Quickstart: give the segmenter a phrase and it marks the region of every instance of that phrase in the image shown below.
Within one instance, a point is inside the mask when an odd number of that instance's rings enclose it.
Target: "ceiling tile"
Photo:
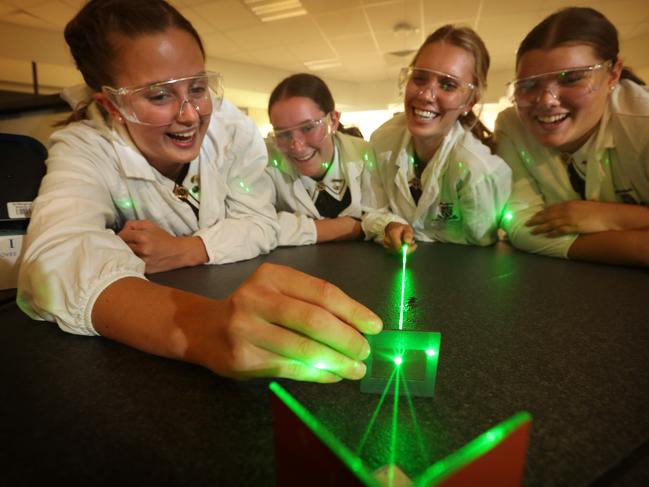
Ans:
[[[370,22],[370,28],[375,32],[392,32],[394,27],[397,23],[404,22],[411,24],[413,28],[421,28],[422,24],[420,3],[419,0],[406,0],[401,2],[366,7],[365,10]]]
[[[243,51],[253,51],[261,47],[277,47],[283,45],[283,42],[276,37],[275,33],[271,31],[267,24],[249,28],[237,29],[224,32],[224,35],[238,46]]]
[[[331,48],[329,44],[321,40],[322,41],[313,41],[290,45],[287,49],[291,52],[293,56],[302,62],[324,59],[336,58],[336,53]]]
[[[369,33],[369,28],[363,10],[358,8],[345,11],[344,15],[337,13],[322,14],[314,17],[315,21],[322,30],[325,35],[331,38]]]
[[[63,29],[70,19],[74,17],[78,10],[60,1],[49,1],[47,2],[31,6],[26,6],[23,10],[32,15],[56,27]]]
[[[308,42],[312,41],[323,40],[323,38],[318,27],[310,16],[299,16],[301,17],[290,18],[266,23],[267,28],[275,38],[277,42],[284,44],[299,44],[303,42]]]
[[[242,49],[223,34],[218,32],[213,32],[213,33],[203,36],[202,39],[208,56],[213,57],[221,57],[235,53],[240,52]]]
[[[26,13],[18,12],[19,13],[10,14],[3,17],[3,21],[8,23],[25,26],[44,29],[49,30],[60,30],[55,26],[46,22],[45,21]]]
[[[442,4],[435,2],[423,2],[424,18],[424,24],[428,25],[433,24],[437,24],[442,25],[450,23],[457,23],[461,21],[466,24],[473,24],[478,13],[479,2],[475,0],[455,0]],[[486,0],[483,4],[483,15],[487,4],[488,5],[494,0]],[[511,12],[512,6],[512,0],[502,0],[509,3]]]
[[[239,28],[256,26],[261,24],[261,20],[254,15],[249,9],[240,2],[235,0],[223,0],[219,1],[213,1],[193,6],[192,10],[220,31],[225,31]]]
[[[179,9],[180,13],[188,20],[189,20],[194,27],[202,37],[218,30],[190,7],[184,7]]]

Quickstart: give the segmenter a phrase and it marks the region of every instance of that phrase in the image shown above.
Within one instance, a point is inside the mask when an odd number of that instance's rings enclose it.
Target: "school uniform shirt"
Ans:
[[[513,245],[525,251],[558,257],[567,258],[568,250],[579,235],[573,234],[552,238],[531,233],[532,227],[525,227],[525,222],[546,206],[565,201],[583,199],[571,183],[568,164],[575,164],[576,172],[585,178],[584,200],[625,203],[649,204],[649,89],[627,80],[622,80],[610,95],[599,127],[582,147],[573,154],[561,154],[558,150],[540,145],[535,138],[522,124],[514,108],[510,108],[500,113],[496,122],[497,153],[511,166],[513,173],[513,190],[506,210],[512,214],[511,220],[503,220],[503,225]]]
[[[295,167],[272,143],[268,142],[269,160],[267,171],[273,182],[274,201],[280,226],[279,246],[316,244],[317,236],[315,220],[323,218],[315,205],[320,191],[326,191],[335,200],[342,201],[348,188],[351,196],[351,203],[339,213],[340,217],[349,216],[360,219],[362,214],[362,180],[367,177],[365,173],[365,165],[371,158],[368,143],[362,139],[337,132],[334,136],[334,157],[318,191],[318,182],[309,177],[301,175]]]
[[[135,146],[124,127],[108,125],[95,103],[89,106],[89,119],[71,124],[51,136],[47,171],[34,204],[19,276],[17,301],[22,310],[34,319],[54,321],[66,332],[89,335],[97,334],[91,321],[91,313],[96,299],[104,289],[116,280],[129,276],[144,277],[145,264],[117,235],[127,220],[146,219],[175,236],[198,236],[203,242],[212,265],[249,259],[276,247],[278,226],[271,200],[270,181],[264,171],[268,157],[262,138],[253,122],[229,102],[224,101],[220,109],[214,111],[197,159],[191,162],[186,184],[199,184],[200,192],[196,197],[200,205],[198,217],[189,205],[174,194],[174,183],[151,166]]]
[[[488,245],[496,242],[498,223],[502,209],[509,195],[511,182],[511,172],[506,164],[458,122],[454,124],[423,171],[420,182],[421,195],[416,203],[409,188],[415,174],[412,136],[408,130],[405,114],[399,114],[377,129],[372,135],[370,143],[376,158],[376,166],[372,172],[372,184],[364,199],[373,209],[364,215],[362,225],[367,238],[382,243],[386,226],[391,222],[407,223],[413,228],[415,240],[431,242],[435,241],[479,245]]]

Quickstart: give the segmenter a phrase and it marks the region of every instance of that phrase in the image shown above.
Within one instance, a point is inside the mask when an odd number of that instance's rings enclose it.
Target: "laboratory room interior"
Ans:
[[[618,100],[621,63],[649,83],[649,0],[166,0],[191,26],[190,75],[104,87],[94,93],[87,87],[63,37],[66,27],[88,0],[0,0],[0,477],[9,485],[34,485],[45,479],[64,485],[330,485],[385,487],[437,485],[495,452],[512,482],[493,481],[488,469],[473,480],[443,485],[649,485],[649,374],[647,374],[646,265],[543,254],[517,244],[510,227],[517,174],[497,154],[502,116],[543,102],[573,101],[588,120],[609,120],[607,100]],[[40,237],[48,200],[41,195],[31,209],[49,160],[44,189],[61,191],[69,181],[82,181],[78,190],[94,198],[81,174],[68,170],[55,180],[55,156],[65,145],[55,133],[92,120],[69,123],[84,98],[114,109],[100,116],[133,134],[148,122],[124,115],[105,93],[127,97],[143,88],[219,79],[210,97],[190,92],[173,98],[172,124],[186,114],[211,120],[218,156],[227,162],[213,172],[230,185],[214,185],[224,211],[208,222],[208,191],[200,214],[200,173],[189,171],[217,161],[185,133],[175,135],[175,145],[194,147],[182,176],[162,181],[191,224],[187,228],[213,228],[240,212],[242,223],[255,226],[244,212],[258,203],[269,241],[255,253],[220,261],[206,253],[203,262],[214,264],[143,269],[121,278],[170,294],[121,293],[131,309],[57,278],[68,272],[99,283],[86,269],[101,261],[95,242],[82,253],[84,264],[28,266],[48,253],[70,257],[59,241],[69,242],[75,231],[57,231],[56,242]],[[600,60],[590,47],[561,45],[546,51],[580,54],[557,58],[517,49],[535,26],[559,10],[577,5],[600,11],[617,30],[620,57]],[[490,189],[453,198],[463,187],[490,186],[496,178],[485,169],[488,157],[514,176],[503,187],[485,244],[408,236],[391,247],[384,242],[385,229],[399,220],[403,228],[478,220]],[[318,219],[348,218],[353,237],[282,245],[270,171],[289,197],[300,181],[310,226]],[[87,335],[66,327],[56,313],[70,304],[57,290],[101,304],[102,316],[138,324],[135,345],[107,325],[95,332],[92,305],[70,321],[88,323]],[[299,88],[278,100],[296,108],[289,124],[269,114],[272,91],[287,77],[316,78],[332,103]],[[367,189],[401,182],[400,192],[414,215],[419,195],[434,199],[435,211],[409,221]],[[441,183],[450,171],[431,176],[439,149],[453,134],[471,141],[476,128],[485,136],[452,161],[456,179]],[[192,322],[181,334],[167,333],[154,347],[146,319],[162,314],[172,322]],[[458,38],[426,44],[430,34],[457,28],[487,48],[479,57]],[[527,116],[528,126],[556,129],[574,126],[572,113]],[[231,148],[244,146],[257,154],[249,160],[256,187],[230,168],[242,168]],[[98,209],[91,224],[93,231],[129,252]],[[359,211],[325,218],[316,204],[320,190],[337,211],[353,200]],[[397,215],[375,236],[365,228],[372,211]],[[400,140],[379,152],[380,127],[399,125]],[[139,202],[97,193],[115,214]],[[566,147],[537,132],[539,152]],[[628,142],[649,162],[647,138]],[[434,154],[425,162],[417,144],[435,142]],[[582,103],[590,94],[600,108],[597,118]],[[71,204],[72,212],[86,217],[94,208]],[[633,210],[647,211],[648,188]],[[649,225],[631,229],[648,243]],[[633,172],[649,188],[649,170]],[[295,169],[316,162],[313,175]],[[647,106],[637,108],[647,128]],[[5,142],[27,152],[5,152]],[[209,345],[223,345],[224,353],[211,353]],[[185,61],[172,64],[171,72],[182,71]],[[471,209],[458,216],[459,200]],[[648,88],[632,85],[647,100]]]

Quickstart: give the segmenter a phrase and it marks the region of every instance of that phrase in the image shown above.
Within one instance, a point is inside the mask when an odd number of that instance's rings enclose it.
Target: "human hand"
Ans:
[[[356,240],[362,236],[362,227],[360,221],[350,216],[344,216],[342,217],[318,219],[314,221],[316,227],[317,241],[319,243],[331,241]]]
[[[124,240],[131,250],[146,263],[146,273],[155,273],[187,266],[197,265],[208,261],[207,253],[201,239],[197,237],[175,237],[149,220],[129,220],[117,235]]]
[[[316,382],[336,382],[342,379],[360,379],[365,375],[366,367],[362,362],[369,354],[369,344],[361,333],[376,334],[382,330],[382,320],[368,309],[352,299],[331,283],[284,266],[264,263],[221,305],[212,318],[217,321],[217,326],[200,326],[195,329],[197,336],[189,341],[188,352],[191,360],[201,363],[220,375],[241,379],[256,377],[277,377]]]
[[[548,237],[556,237],[568,234],[582,234],[595,233],[614,229],[607,222],[607,215],[613,208],[610,204],[592,201],[572,200],[550,205],[538,212],[524,224],[532,228],[531,234],[544,234]]]
[[[383,245],[389,253],[401,253],[404,244],[408,245],[408,254],[414,252],[417,246],[413,236],[413,230],[411,226],[406,224],[402,224],[397,222],[391,222],[385,227]]]

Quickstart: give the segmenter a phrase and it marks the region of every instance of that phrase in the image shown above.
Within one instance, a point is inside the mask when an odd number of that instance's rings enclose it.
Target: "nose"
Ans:
[[[201,115],[198,107],[191,103],[186,96],[181,102],[177,116],[177,121],[188,121],[192,122],[196,120]]]
[[[437,92],[435,83],[430,83],[430,84],[420,89],[417,93],[417,97],[420,97],[428,93],[430,93],[430,95],[431,101],[435,101],[437,97],[436,90]]]
[[[559,103],[557,88],[550,86],[545,86],[542,90],[537,97],[535,101],[536,104],[549,105],[555,105]]]
[[[292,131],[290,134],[290,147],[292,148],[298,146],[296,147],[301,147],[305,145],[305,140],[303,135],[302,134],[298,135],[300,131]]]

